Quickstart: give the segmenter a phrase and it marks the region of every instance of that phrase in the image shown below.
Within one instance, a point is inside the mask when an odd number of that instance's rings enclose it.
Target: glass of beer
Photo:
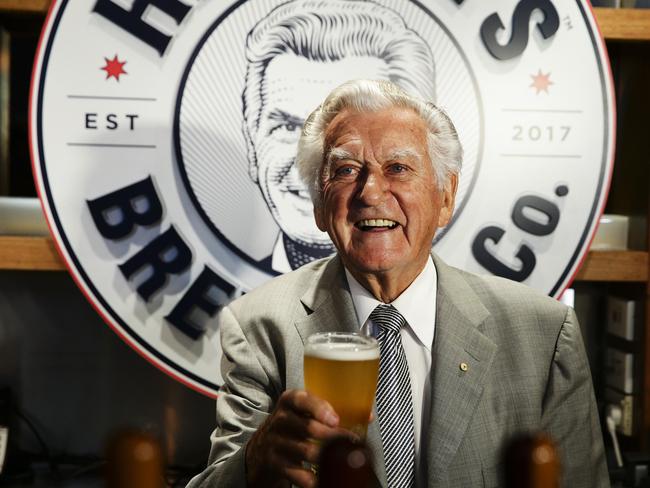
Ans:
[[[311,335],[306,341],[304,353],[304,381],[306,390],[330,403],[339,417],[341,427],[353,431],[364,439],[376,391],[380,356],[378,341],[371,337],[355,333],[330,332]]]

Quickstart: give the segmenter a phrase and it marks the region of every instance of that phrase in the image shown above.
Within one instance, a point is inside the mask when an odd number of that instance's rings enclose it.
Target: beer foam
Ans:
[[[308,345],[305,350],[305,355],[312,357],[323,359],[341,361],[363,361],[377,359],[380,357],[379,348],[370,348],[353,344],[319,344],[317,345]]]

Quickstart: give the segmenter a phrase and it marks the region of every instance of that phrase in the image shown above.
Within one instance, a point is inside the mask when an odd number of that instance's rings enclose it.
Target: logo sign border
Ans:
[[[55,27],[59,24],[69,0],[54,0],[50,6],[40,36],[35,57],[30,86],[29,113],[29,142],[32,168],[38,196],[57,250],[74,281],[90,304],[111,329],[125,342],[140,355],[173,379],[209,397],[215,397],[218,386],[196,375],[161,353],[138,334],[121,318],[99,292],[79,261],[63,229],[56,207],[52,205],[53,199],[47,176],[43,143],[42,111],[43,97],[47,67],[56,35]],[[613,77],[604,40],[594,16],[592,7],[587,3],[590,15],[585,10],[585,0],[575,0],[587,28],[591,43],[597,54],[596,58],[602,93],[603,110],[605,117],[602,157],[598,180],[599,193],[595,196],[589,215],[589,219],[569,262],[548,295],[558,295],[571,284],[587,255],[587,250],[594,237],[597,226],[596,214],[602,215],[611,183],[614,166],[616,129],[616,112]],[[178,121],[179,97],[182,92],[189,70],[188,65],[184,70],[177,98],[173,125],[174,153],[178,154],[178,131],[174,129]],[[239,0],[228,7],[201,38],[202,43],[220,22],[247,0]],[[410,0],[425,12],[431,12],[417,0]],[[478,154],[483,155],[484,146],[482,138]],[[196,56],[198,49],[192,52],[191,60]],[[470,185],[469,190],[474,188],[475,178]],[[481,117],[485,108],[480,104]],[[481,92],[477,88],[477,94],[481,99]],[[609,175],[604,169],[609,166]],[[610,152],[605,152],[609,144]],[[609,79],[607,84],[606,73]]]

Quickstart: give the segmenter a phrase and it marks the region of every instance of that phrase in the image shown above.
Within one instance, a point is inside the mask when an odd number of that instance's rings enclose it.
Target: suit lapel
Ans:
[[[300,299],[302,303],[309,313],[306,317],[296,322],[295,326],[304,344],[307,338],[314,333],[323,332],[359,332],[359,328],[356,313],[340,258],[337,255],[328,262],[321,273],[316,276],[311,285]],[[369,426],[366,443],[371,451],[374,459],[373,465],[379,484],[383,487],[387,486],[382,446],[378,422],[374,421]],[[376,408],[373,404],[373,413],[376,420],[377,417]]]
[[[431,409],[427,440],[428,476],[430,485],[443,478],[460,445],[482,395],[485,380],[497,348],[496,344],[481,332],[492,322],[490,315],[472,289],[458,271],[446,265],[434,255],[434,260],[438,277],[436,328],[432,356]]]
[[[342,265],[338,256],[334,256],[326,265],[321,272],[317,275],[301,298],[301,302],[308,312],[307,316],[295,323],[298,332],[301,337],[303,344],[310,335],[320,332],[358,332],[359,328],[357,322],[355,309],[349,292]]]

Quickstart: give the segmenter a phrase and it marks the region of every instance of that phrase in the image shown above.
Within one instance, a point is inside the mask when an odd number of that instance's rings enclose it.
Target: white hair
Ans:
[[[304,125],[298,145],[296,163],[301,178],[308,188],[314,205],[319,206],[321,197],[323,176],[331,149],[325,147],[325,132],[327,127],[337,114],[347,109],[359,112],[373,112],[389,108],[410,108],[421,117],[428,127],[428,155],[431,160],[439,189],[446,187],[451,176],[459,174],[462,163],[462,148],[454,125],[445,112],[433,104],[410,95],[395,84],[387,81],[373,80],[354,80],[345,83],[333,90],[319,107],[311,113]]]
[[[251,171],[255,172],[257,164],[254,142],[266,96],[265,74],[270,61],[277,56],[289,53],[312,61],[329,62],[352,56],[368,56],[384,60],[387,66],[389,79],[409,91],[427,99],[435,99],[435,65],[430,47],[416,32],[408,28],[399,14],[387,7],[368,1],[334,0],[293,0],[276,7],[249,32],[246,43],[247,70],[242,98],[244,117],[243,131],[247,144]]]

